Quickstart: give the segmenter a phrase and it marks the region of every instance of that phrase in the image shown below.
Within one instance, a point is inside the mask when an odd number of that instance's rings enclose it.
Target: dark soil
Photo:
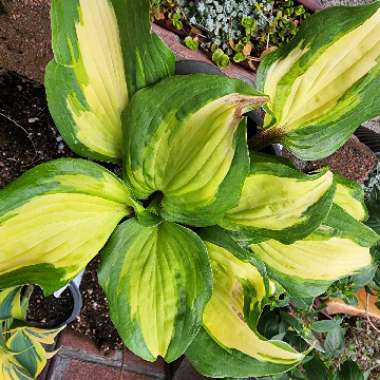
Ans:
[[[375,167],[376,167],[378,160],[372,151],[364,145],[359,142],[357,138],[353,137],[341,148],[333,155],[323,160],[307,163],[306,170],[308,171],[328,165],[333,172],[341,174],[354,181],[362,183],[368,179],[368,173],[372,172]]]
[[[83,306],[81,312],[76,321],[70,324],[69,328],[81,335],[87,336],[95,343],[98,348],[106,353],[116,349],[123,349],[122,341],[117,332],[110,319],[108,306],[106,298],[98,283],[96,271],[100,261],[100,257],[96,257],[88,266],[86,270],[80,287],[83,300]],[[67,289],[58,300],[55,296],[44,297],[40,289],[36,288],[33,293],[30,301],[30,305],[28,313],[28,320],[33,323],[39,326],[49,328],[51,323],[55,323],[55,327],[59,325],[63,322],[70,316],[73,306],[72,297]]]
[[[71,151],[63,143],[57,131],[53,126],[47,107],[44,88],[40,85],[15,74],[0,72],[0,189],[23,172],[41,162],[65,156],[72,156]]]
[[[41,290],[36,286],[30,299],[29,308],[27,318],[29,322],[43,328],[50,328],[57,327],[64,323],[70,315],[73,308],[73,302],[71,294],[69,290],[66,290],[59,298],[55,298],[53,295],[45,298]]]
[[[49,18],[50,0],[0,0],[0,69],[1,67],[21,73],[29,78],[43,82],[44,69],[47,63],[51,58],[52,54],[50,44],[50,22]]]
[[[83,307],[80,315],[75,322],[70,325],[70,328],[82,335],[87,336],[94,341],[98,348],[106,352],[116,349],[121,349],[123,346],[122,342],[110,319],[108,306],[106,298],[98,283],[96,270],[100,260],[98,256],[88,265],[81,284],[81,292],[83,299]]]
[[[339,359],[342,362],[347,359],[355,360],[362,370],[371,370],[368,380],[380,380],[380,321],[372,319],[372,322],[364,318],[350,318],[345,325],[347,329],[345,340],[345,347],[344,352]]]
[[[367,146],[362,144],[354,135],[347,143],[334,154],[322,160],[309,162],[299,160],[284,149],[283,155],[291,161],[298,168],[303,171],[308,172],[327,166],[335,173],[342,175],[356,182],[363,183],[368,179],[368,175],[374,170],[378,162],[378,158],[376,156]]]

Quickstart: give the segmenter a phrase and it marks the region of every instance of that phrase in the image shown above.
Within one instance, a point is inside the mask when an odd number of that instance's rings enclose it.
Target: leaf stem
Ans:
[[[29,301],[32,294],[34,290],[34,286],[32,285],[28,285],[24,293],[24,294],[23,298]]]
[[[26,315],[28,307],[29,307],[29,302],[34,290],[34,285],[28,285],[23,295],[21,302],[21,307],[25,314]]]

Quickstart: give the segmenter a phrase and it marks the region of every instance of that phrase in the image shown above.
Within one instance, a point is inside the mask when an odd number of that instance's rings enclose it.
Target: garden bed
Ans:
[[[298,27],[312,12],[294,0],[285,1],[260,1],[255,4],[251,1],[232,1],[224,4],[216,1],[202,2],[203,1],[157,0],[153,9],[152,15],[156,22],[178,34],[183,39],[183,43],[190,49],[195,50],[202,49],[214,63],[221,67],[226,67],[232,62],[239,63],[255,71],[263,54],[276,48],[281,44],[290,40],[295,34]]]

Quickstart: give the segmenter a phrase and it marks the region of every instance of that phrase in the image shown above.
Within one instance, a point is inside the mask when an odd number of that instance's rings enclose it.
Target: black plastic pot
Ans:
[[[175,73],[178,75],[184,75],[200,73],[202,73],[224,75],[222,71],[216,66],[202,61],[194,60],[184,60],[176,62],[176,69]]]
[[[28,320],[28,324],[32,326],[47,329],[57,329],[69,324],[75,320],[80,313],[83,303],[82,297],[79,289],[77,285],[73,282],[68,285],[66,290],[70,293],[72,300],[72,309],[68,311],[66,319],[62,320],[62,318],[58,319],[52,319],[46,322],[39,322],[32,320]]]
[[[355,131],[355,134],[361,142],[368,146],[380,159],[380,134],[377,133],[365,127],[361,126]]]

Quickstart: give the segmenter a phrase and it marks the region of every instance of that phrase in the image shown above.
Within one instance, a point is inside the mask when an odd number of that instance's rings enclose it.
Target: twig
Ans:
[[[261,60],[261,58],[259,58],[252,56],[247,56],[247,58],[246,56],[247,60],[256,62],[260,62]]]
[[[22,130],[31,144],[34,150],[35,154],[32,160],[33,162],[35,159],[38,155],[36,146],[30,136],[29,132],[22,126],[16,121],[10,117],[0,112],[0,116],[4,117],[7,120],[17,127]]]
[[[370,293],[369,293],[366,288],[366,293],[365,310],[365,314],[367,321],[372,328],[378,333],[380,333],[380,331],[374,324],[371,320],[371,319],[368,312],[368,304]]]

